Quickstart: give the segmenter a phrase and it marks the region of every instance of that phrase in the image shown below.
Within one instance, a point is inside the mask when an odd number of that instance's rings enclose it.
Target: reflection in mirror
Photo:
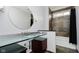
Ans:
[[[27,6],[8,6],[7,9],[8,9],[8,13],[9,19],[11,24],[18,29],[22,30],[26,30],[30,28],[31,28],[31,27],[33,24],[34,19],[33,21],[33,15]]]

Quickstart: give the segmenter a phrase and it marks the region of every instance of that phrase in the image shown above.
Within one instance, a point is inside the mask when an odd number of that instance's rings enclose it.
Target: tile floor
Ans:
[[[68,48],[60,46],[56,46],[56,53],[78,53],[77,50],[75,50]],[[45,53],[54,53],[50,51],[49,51],[45,51]],[[33,53],[35,52],[30,52]]]
[[[70,49],[65,47],[57,46],[55,47],[57,47],[56,50],[57,52],[55,53],[78,53],[77,50]]]

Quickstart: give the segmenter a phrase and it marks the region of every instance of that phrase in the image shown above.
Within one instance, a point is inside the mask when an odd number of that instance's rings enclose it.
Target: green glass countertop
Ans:
[[[17,43],[28,40],[32,39],[39,36],[42,36],[44,34],[36,33],[35,34],[31,34],[27,35],[28,34],[20,35],[12,35],[0,36],[0,48],[11,44]]]

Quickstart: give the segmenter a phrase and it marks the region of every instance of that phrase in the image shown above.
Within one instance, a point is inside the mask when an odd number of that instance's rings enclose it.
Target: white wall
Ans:
[[[15,33],[21,32],[21,30],[19,30],[13,26],[10,22],[8,17],[8,13],[6,9],[5,8],[3,12],[0,11],[0,35],[5,35]]]
[[[35,23],[32,27],[32,28],[28,30],[28,31],[33,31],[41,30],[46,29],[47,31],[49,27],[48,26],[48,7],[44,6],[46,7],[38,6],[39,7],[33,6],[29,6],[29,8],[33,14],[34,18],[35,19],[39,21],[35,22]],[[0,35],[4,35],[18,33],[23,32],[27,32],[27,31],[27,30],[20,30],[15,27],[10,23],[7,10],[5,7],[4,12],[0,12]]]
[[[27,12],[29,11],[28,9],[26,13],[25,11],[20,9],[21,8],[13,7],[7,7],[8,11],[8,15],[11,22],[14,26],[21,30],[25,30],[29,28],[30,28],[30,24],[31,22],[30,23],[31,19],[31,13]]]
[[[39,20],[38,21],[34,23],[34,24],[30,30],[31,31],[44,30],[48,30],[49,28],[49,24],[48,11],[48,7],[44,6],[29,6],[29,8],[33,14],[35,20]]]

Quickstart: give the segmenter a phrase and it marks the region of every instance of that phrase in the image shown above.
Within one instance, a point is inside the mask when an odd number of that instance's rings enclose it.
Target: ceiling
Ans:
[[[52,11],[58,10],[63,8],[70,7],[68,6],[49,6],[49,7],[51,10]]]

